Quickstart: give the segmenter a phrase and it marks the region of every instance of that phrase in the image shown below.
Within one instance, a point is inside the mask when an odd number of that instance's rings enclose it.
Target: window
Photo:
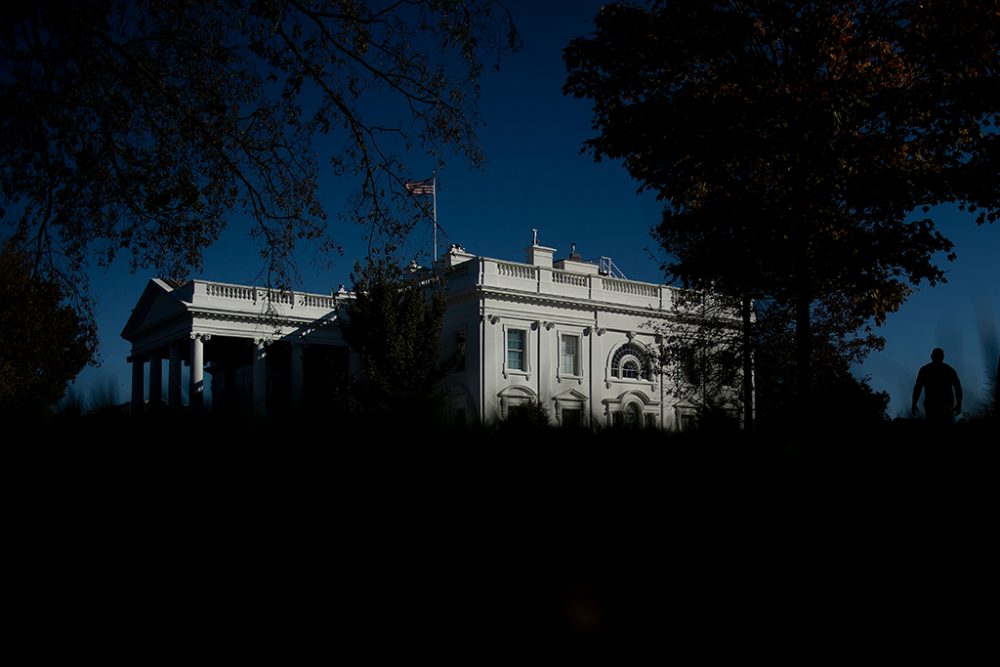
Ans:
[[[507,409],[507,419],[517,421],[521,420],[525,421],[531,418],[531,403],[519,403],[510,404]]]
[[[612,413],[612,425],[616,427],[630,429],[636,429],[641,428],[644,424],[642,406],[634,401],[623,404],[620,409]]]
[[[698,428],[698,415],[692,412],[682,412],[680,416],[681,430],[684,431],[693,431]]]
[[[696,387],[701,385],[701,377],[704,364],[704,354],[690,346],[679,351],[679,365],[681,377],[685,383]]]
[[[562,408],[560,412],[561,416],[561,425],[566,428],[579,428],[583,426],[582,415],[582,410],[579,408]]]
[[[679,411],[678,417],[679,427],[681,431],[693,431],[697,429],[698,422],[696,413],[693,409],[687,408]]]
[[[629,343],[618,349],[612,357],[611,370],[611,376],[621,379],[648,380],[647,358],[645,352],[636,345]]]
[[[560,336],[560,372],[563,374],[576,376],[580,375],[579,353],[579,337],[574,335],[564,335]]]
[[[526,358],[526,331],[522,329],[507,329],[507,370],[527,371]]]

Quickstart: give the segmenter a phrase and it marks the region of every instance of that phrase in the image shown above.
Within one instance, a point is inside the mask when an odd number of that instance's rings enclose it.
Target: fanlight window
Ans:
[[[646,353],[634,344],[626,344],[617,350],[612,359],[611,376],[622,379],[648,379],[648,373]]]

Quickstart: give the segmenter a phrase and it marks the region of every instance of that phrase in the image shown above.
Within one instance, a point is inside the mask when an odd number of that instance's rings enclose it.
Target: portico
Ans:
[[[262,412],[278,407],[299,404],[324,384],[321,378],[310,378],[305,359],[324,356],[342,362],[346,374],[348,355],[335,322],[339,303],[349,295],[344,291],[326,295],[268,289],[197,280],[183,283],[154,279],[148,283],[121,335],[131,343],[132,385],[131,397],[134,411],[142,408],[179,410],[184,406],[195,411],[202,409],[209,394],[213,411],[243,407]],[[163,400],[163,362],[167,361],[166,404]],[[331,363],[316,365],[329,371]]]

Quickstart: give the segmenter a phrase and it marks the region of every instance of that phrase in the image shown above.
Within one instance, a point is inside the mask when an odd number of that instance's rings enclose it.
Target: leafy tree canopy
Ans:
[[[901,305],[915,283],[945,278],[934,257],[953,248],[930,219],[912,220],[912,212],[952,201],[977,212],[979,223],[998,219],[1000,203],[995,185],[1000,158],[998,77],[1000,73],[1000,0],[719,0],[650,2],[644,7],[612,3],[597,14],[595,34],[574,40],[563,54],[569,71],[565,92],[593,101],[595,136],[584,144],[596,159],[620,159],[642,188],[654,190],[667,204],[656,235],[674,259],[665,268],[686,282],[745,297],[770,298],[795,306],[802,386],[807,388],[813,305],[819,302],[856,326],[873,319],[877,324]]]
[[[399,156],[418,148],[435,155],[445,146],[477,165],[483,157],[476,139],[478,79],[485,59],[517,46],[517,34],[504,7],[493,0],[257,0],[102,0],[72,4],[46,1],[8,4],[0,12],[0,241],[31,253],[37,270],[80,287],[89,261],[105,265],[126,250],[134,268],[152,267],[171,278],[200,267],[201,251],[218,237],[232,211],[242,212],[252,223],[271,281],[280,284],[288,278],[294,244],[307,239],[336,250],[336,241],[328,236],[317,183],[323,170],[360,179],[360,190],[350,214],[370,227],[374,242],[393,243],[421,213],[420,204],[401,187],[408,174]],[[319,154],[321,138],[328,137],[329,154]]]
[[[44,409],[56,403],[63,395],[67,385],[92,358],[96,349],[96,330],[83,321],[67,303],[66,294],[59,282],[32,277],[30,258],[18,253],[3,250],[0,254],[0,411],[27,409]]]
[[[439,360],[439,344],[446,306],[445,287],[440,279],[421,270],[404,273],[392,259],[380,257],[355,267],[353,297],[338,319],[345,340],[360,356],[364,382],[352,388],[355,416],[374,418],[392,417],[410,423],[429,418],[436,407],[439,381],[451,370],[451,359]]]
[[[871,388],[868,378],[857,379],[851,372],[851,366],[858,356],[857,344],[846,344],[839,336],[840,324],[835,317],[818,317],[813,329],[811,392],[817,400],[811,416],[813,420],[812,431],[817,437],[843,430],[869,430],[887,422],[889,394]],[[796,409],[797,355],[793,313],[778,304],[772,303],[759,306],[755,337],[756,381],[759,428],[773,432],[787,428],[794,421],[791,417]]]
[[[862,295],[873,288],[898,286],[898,278],[938,280],[942,275],[927,259],[936,251],[951,249],[929,221],[905,222],[906,216],[918,208],[954,200],[979,209],[979,222],[995,220],[1000,213],[995,187],[1000,141],[993,129],[1000,118],[995,96],[1000,58],[1000,2],[932,1],[810,1],[760,0],[753,2],[652,2],[649,9],[617,4],[606,6],[596,18],[596,34],[573,41],[565,53],[569,74],[565,91],[593,101],[596,136],[585,143],[596,158],[619,158],[644,188],[654,189],[669,205],[659,232],[667,248],[680,254],[671,268],[683,277],[730,277],[717,266],[703,267],[708,242],[724,260],[739,258],[740,272],[756,264],[753,279],[773,291],[786,287],[784,277],[802,278],[804,265],[821,293],[849,277],[849,288]],[[863,303],[868,313],[885,314],[904,295],[898,288]]]

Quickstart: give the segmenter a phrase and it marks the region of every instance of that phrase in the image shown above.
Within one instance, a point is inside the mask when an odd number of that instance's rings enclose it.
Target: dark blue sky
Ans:
[[[499,72],[487,67],[482,83],[481,111],[485,125],[479,132],[489,163],[477,171],[453,156],[439,173],[438,218],[445,235],[440,244],[461,243],[471,253],[522,261],[524,247],[531,242],[531,228],[538,228],[541,243],[558,248],[557,257],[566,255],[572,242],[586,259],[610,256],[630,279],[663,282],[649,230],[659,219],[659,207],[652,195],[636,195],[636,186],[618,163],[597,163],[579,152],[582,141],[592,135],[588,103],[564,97],[560,91],[566,76],[560,53],[571,38],[591,32],[593,17],[603,3],[597,0],[534,2],[515,0],[508,2],[524,40],[524,50],[504,58]],[[888,338],[885,351],[874,354],[858,372],[870,374],[874,387],[891,393],[890,416],[906,412],[915,374],[935,346],[943,347],[966,387],[969,409],[980,399],[987,366],[995,366],[1000,325],[1000,226],[977,227],[969,216],[948,210],[938,212],[940,228],[956,245],[958,261],[947,265],[948,284],[921,288],[879,332]],[[118,336],[150,274],[130,275],[123,260],[106,272],[92,273],[103,359],[101,367],[85,369],[76,386],[85,395],[95,388],[115,387],[121,401],[129,396],[128,345]],[[255,248],[246,238],[247,227],[234,222],[218,243],[207,251],[201,278],[239,283],[254,283],[261,266]],[[335,257],[332,270],[318,268],[308,247],[300,255],[301,289],[325,293],[348,281],[354,258],[364,255],[363,230],[331,217],[335,238],[344,245],[344,257]],[[324,194],[332,214],[345,206],[353,184],[330,179]],[[429,177],[433,159],[414,155],[410,161],[413,179]],[[430,226],[416,232],[412,243],[428,255],[431,251]]]

